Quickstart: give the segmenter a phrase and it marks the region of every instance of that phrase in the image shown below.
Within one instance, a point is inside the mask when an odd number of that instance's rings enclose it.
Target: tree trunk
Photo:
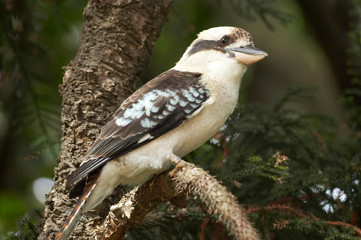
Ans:
[[[52,239],[63,223],[77,200],[68,198],[68,193],[65,189],[66,178],[78,166],[89,147],[99,133],[101,128],[120,104],[135,88],[135,84],[151,55],[153,45],[168,15],[172,0],[116,0],[112,1],[90,0],[84,11],[84,25],[82,35],[82,43],[74,60],[65,69],[63,83],[60,87],[60,92],[63,98],[61,119],[63,132],[61,150],[58,161],[59,165],[55,169],[54,186],[47,196],[43,222],[37,231],[41,233],[38,239]],[[109,204],[114,201],[108,199],[91,213],[85,215],[72,235],[78,239],[95,239],[95,227],[101,223],[107,214]]]

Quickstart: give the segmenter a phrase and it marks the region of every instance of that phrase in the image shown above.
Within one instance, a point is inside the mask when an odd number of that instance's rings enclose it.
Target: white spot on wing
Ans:
[[[124,118],[127,119],[136,119],[141,117],[144,113],[145,112],[141,110],[137,110],[135,107],[131,106],[133,107],[126,109],[126,110],[123,115]]]
[[[183,94],[188,100],[189,101],[193,102],[195,99],[191,93],[187,90],[183,90]]]
[[[188,102],[184,101],[185,100],[180,100],[179,104],[180,104],[181,107],[185,107],[186,106]]]
[[[136,110],[139,111],[143,109],[143,105],[139,102],[135,103],[131,106]]]
[[[177,102],[173,97],[172,99],[171,97],[170,102],[172,105],[176,105],[177,103]]]
[[[198,97],[199,96],[199,92],[197,91],[192,87],[190,87],[189,90],[191,94],[195,97]]]
[[[169,104],[166,104],[166,108],[170,111],[173,111],[176,107]]]
[[[195,108],[199,106],[196,104],[191,103],[190,106],[193,108]]]
[[[149,116],[150,116],[151,109],[152,109],[154,104],[154,100],[159,96],[154,93],[149,94],[147,97],[147,94],[143,100],[145,102],[143,102],[145,110],[146,115]]]
[[[158,98],[159,94],[160,91],[158,90],[152,90],[152,91],[144,95],[143,100],[143,101],[147,102],[156,100]]]
[[[127,119],[123,117],[121,118],[120,118],[115,121],[116,125],[123,127],[127,125],[132,121],[131,119]]]
[[[161,108],[159,107],[153,106],[151,110],[151,112],[155,113],[159,111],[158,110]]]
[[[194,109],[184,109],[184,111],[188,114]]]
[[[147,118],[145,118],[140,121],[141,126],[145,128],[149,128],[153,127],[156,123],[157,122],[152,121]]]
[[[179,95],[175,95],[173,98],[174,100],[178,102],[179,100]]]
[[[162,91],[158,89],[155,89],[150,92],[144,95],[142,99],[139,100],[139,104],[143,106],[145,110],[145,114],[148,116],[150,116],[152,111],[153,113],[157,112],[159,109],[159,107],[154,107],[154,104],[155,102],[160,96],[163,97],[169,98],[170,97],[176,96],[176,92],[168,89],[166,91]]]
[[[141,137],[138,141],[138,143],[140,143],[150,139],[155,138],[149,134],[144,135],[142,138]]]
[[[152,90],[159,96],[168,97],[172,94],[168,93],[171,91],[167,90],[166,92],[156,89],[157,90]]]
[[[174,91],[167,89],[167,93],[169,94],[168,97],[169,95],[173,97],[174,95],[175,97],[177,92],[175,91]]]

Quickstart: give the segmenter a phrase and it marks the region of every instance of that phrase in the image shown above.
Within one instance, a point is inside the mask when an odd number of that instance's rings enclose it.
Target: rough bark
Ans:
[[[61,119],[63,132],[61,150],[58,161],[59,165],[55,168],[54,185],[47,197],[43,223],[38,229],[40,233],[39,239],[51,239],[63,223],[75,204],[75,200],[69,200],[65,186],[67,176],[78,166],[90,145],[98,134],[101,128],[120,104],[135,88],[135,84],[151,55],[153,45],[168,14],[172,0],[116,0],[112,1],[90,0],[84,11],[84,25],[82,35],[82,43],[73,61],[66,67],[60,92],[63,98]],[[96,226],[105,218],[112,198],[110,198],[94,211],[85,215],[73,234],[74,239],[94,239]],[[113,196],[120,196],[119,189]]]

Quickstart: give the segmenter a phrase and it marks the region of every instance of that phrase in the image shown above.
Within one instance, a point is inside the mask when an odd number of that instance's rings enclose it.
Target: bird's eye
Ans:
[[[229,44],[230,42],[230,37],[226,35],[222,37],[219,41],[222,46],[225,46]]]

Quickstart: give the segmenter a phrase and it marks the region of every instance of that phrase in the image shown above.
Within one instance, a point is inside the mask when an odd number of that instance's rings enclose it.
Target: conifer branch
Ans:
[[[354,232],[355,230],[357,234],[357,236],[361,236],[361,229],[354,225],[347,223],[339,221],[326,221],[326,224],[334,226],[342,226],[348,228],[353,228]]]
[[[311,219],[315,221],[321,221],[323,220],[313,215],[312,213],[309,215],[304,214],[291,206],[287,205],[277,204],[279,205],[271,205],[263,207],[264,208],[258,207],[250,208],[246,210],[245,211],[246,214],[255,213],[253,212],[270,211],[280,211],[292,213],[294,215],[300,218],[307,219]],[[361,236],[361,229],[354,225],[347,223],[339,221],[326,221],[324,222],[328,225],[335,226],[342,226],[348,228],[352,228],[356,232],[357,236]],[[284,228],[285,226],[289,222],[286,220],[282,220],[284,221],[277,221],[276,224],[278,229]]]
[[[278,204],[276,205],[271,205],[263,207],[258,207],[250,208],[246,210],[245,211],[246,214],[263,211],[273,211],[275,210],[280,211],[289,212],[298,217],[303,218],[310,218],[310,217],[302,213],[298,210],[288,205]]]

